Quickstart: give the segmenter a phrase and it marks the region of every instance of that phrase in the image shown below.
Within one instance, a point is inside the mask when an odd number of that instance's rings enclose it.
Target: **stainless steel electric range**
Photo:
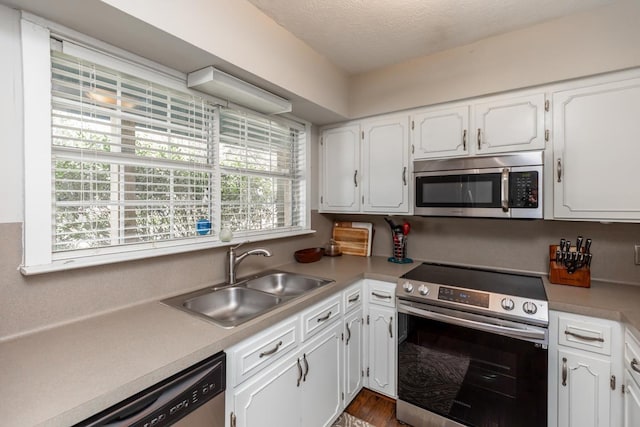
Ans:
[[[423,263],[399,278],[396,290],[398,313],[398,385],[397,418],[414,426],[542,427],[547,425],[547,379],[548,303],[541,277],[440,264]]]

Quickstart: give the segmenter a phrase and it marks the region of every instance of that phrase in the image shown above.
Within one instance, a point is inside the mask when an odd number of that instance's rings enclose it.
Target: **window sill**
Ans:
[[[177,246],[171,246],[159,248],[131,249],[122,252],[57,260],[50,264],[27,266],[20,266],[19,269],[22,275],[27,276],[49,273],[103,265],[121,262],[137,260],[167,255],[184,253],[188,252],[236,245],[245,242],[256,242],[297,236],[311,234],[315,233],[315,230],[299,230],[278,234],[270,234],[243,236],[238,236],[230,242],[213,241],[211,240],[205,242],[189,243]]]

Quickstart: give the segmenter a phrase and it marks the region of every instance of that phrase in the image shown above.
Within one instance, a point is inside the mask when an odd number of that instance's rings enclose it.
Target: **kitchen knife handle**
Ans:
[[[504,168],[501,174],[502,178],[501,179],[501,205],[503,212],[508,212],[509,208],[509,168]]]
[[[477,146],[480,151],[481,148],[481,130],[479,127],[477,130]]]
[[[590,248],[592,243],[592,239],[588,238],[587,238],[585,242],[585,248],[584,252],[586,253],[590,253]]]
[[[561,182],[562,172],[562,165],[561,160],[559,157],[557,160],[557,182],[559,183]]]
[[[562,360],[562,385],[565,386],[566,386],[568,372],[567,371],[567,360],[568,359],[564,358]]]
[[[354,178],[354,183],[355,187],[359,187],[358,186],[357,178],[358,170],[355,170],[354,176],[353,180]]]
[[[403,185],[405,186],[407,185],[407,181],[406,177],[407,167],[405,167],[407,166],[403,167],[402,176]]]
[[[466,128],[463,132],[463,140],[462,138],[463,146],[463,151],[466,151],[467,149],[467,131]]]

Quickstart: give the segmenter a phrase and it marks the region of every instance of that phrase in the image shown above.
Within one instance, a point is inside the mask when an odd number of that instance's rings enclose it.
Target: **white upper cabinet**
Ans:
[[[640,157],[640,79],[637,72],[623,73],[610,77],[591,79],[580,82],[581,86],[553,93],[554,213],[555,218],[629,221],[640,220],[640,186],[636,185],[638,164]]]
[[[324,211],[355,212],[360,211],[360,189],[359,185],[361,172],[359,168],[360,162],[360,126],[356,124],[329,129],[323,131],[321,140],[322,162],[322,191],[320,207]]]
[[[426,109],[412,116],[412,139],[414,159],[438,158],[488,154],[517,151],[544,150],[546,141],[545,122],[545,93],[533,93],[524,95],[510,94],[480,99],[447,107],[438,106]]]
[[[366,212],[391,213],[409,213],[409,183],[411,179],[409,167],[409,139],[408,116],[401,117],[380,118],[363,122],[363,131],[364,135],[362,157],[363,177],[362,181],[363,201],[362,210]]]
[[[413,152],[414,158],[435,158],[444,157],[465,156],[469,154],[468,144],[469,132],[469,106],[465,105],[459,107],[431,110],[412,116],[412,130]]]
[[[354,124],[323,130],[321,138],[322,186],[320,193],[320,212],[377,213],[381,214],[396,213],[411,213],[410,189],[411,173],[409,159],[409,125],[408,116],[386,116],[378,118],[366,120],[358,124]]]

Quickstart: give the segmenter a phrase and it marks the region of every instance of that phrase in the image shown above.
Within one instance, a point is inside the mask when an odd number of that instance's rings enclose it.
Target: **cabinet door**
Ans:
[[[345,395],[344,404],[347,405],[356,396],[363,386],[363,309],[360,307],[346,317],[344,321],[345,325],[344,336],[344,362],[345,370],[344,375],[345,379],[344,384],[344,389]]]
[[[388,308],[369,305],[369,359],[368,384],[370,389],[395,398],[396,392],[395,378],[396,366],[396,333],[395,310]]]
[[[363,178],[362,205],[363,211],[370,212],[397,213],[409,213],[409,180],[411,179],[409,167],[409,150],[408,117],[401,117],[371,120],[363,124],[364,137],[362,155]]]
[[[625,371],[625,378],[624,383],[625,383],[624,406],[624,427],[636,427],[640,425],[640,389],[628,371]]]
[[[342,347],[340,338],[342,329],[341,321],[336,323],[304,347],[302,356],[304,373],[303,378],[303,396],[301,408],[302,420],[302,426],[328,426],[338,417],[342,410],[342,401],[341,397],[342,391]],[[282,424],[274,424],[262,423],[263,426],[275,425],[279,426]]]
[[[259,376],[242,387],[234,391],[234,413],[237,427],[259,427],[264,426],[301,427],[301,419],[300,404],[302,396],[302,383],[298,386],[298,380],[301,370],[298,357],[291,357],[264,375]]]
[[[638,161],[640,156],[640,80],[636,78],[622,81],[553,93],[554,127],[553,137],[554,153],[554,217],[559,218],[613,220],[640,220],[640,186],[636,185]]]
[[[609,359],[593,357],[580,352],[575,352],[562,349],[558,351],[558,426],[569,427],[604,427],[610,425],[610,382],[611,368]]]
[[[359,169],[360,159],[360,128],[357,124],[323,131],[321,143],[322,159],[322,187],[320,208],[325,211],[355,212],[360,210],[360,177],[361,173]]]
[[[510,98],[501,98],[488,102],[475,104],[473,108],[474,126],[472,142],[476,154],[482,154],[541,149],[545,149],[545,97],[543,93]]]
[[[468,155],[470,138],[469,131],[469,107],[465,106],[443,109],[430,109],[423,113],[412,116],[412,132],[413,158],[417,159],[462,156]]]

